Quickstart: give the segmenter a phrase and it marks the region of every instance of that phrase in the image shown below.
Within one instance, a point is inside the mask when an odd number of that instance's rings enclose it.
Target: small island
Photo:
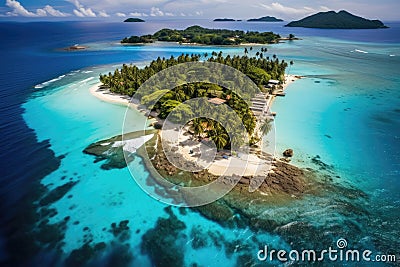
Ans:
[[[309,16],[298,21],[292,21],[284,27],[299,27],[310,28],[333,29],[370,29],[389,28],[380,21],[378,20],[371,20],[356,16],[346,11],[343,10],[339,12],[332,11],[324,12],[320,12],[316,14]]]
[[[125,20],[123,21],[125,22],[145,22],[145,21],[139,18],[129,18]]]
[[[237,21],[235,19],[227,18],[217,18],[212,21],[217,22],[233,22]]]
[[[234,166],[241,166],[248,155],[254,158],[246,168],[244,175],[223,203],[214,203],[202,208],[198,211],[206,216],[222,222],[226,217],[211,211],[217,209],[230,216],[233,209],[245,212],[247,205],[250,201],[262,203],[279,203],[300,197],[309,189],[313,174],[287,163],[294,154],[283,153],[283,159],[273,159],[274,156],[262,150],[263,135],[272,130],[271,124],[274,115],[266,109],[276,96],[283,95],[284,87],[296,78],[285,74],[286,67],[294,63],[278,59],[276,55],[266,56],[267,50],[263,48],[249,57],[249,50],[245,47],[243,56],[229,55],[223,56],[223,52],[207,54],[183,54],[177,57],[157,58],[144,68],[133,65],[125,65],[111,73],[100,75],[101,85],[94,86],[92,93],[101,99],[121,97],[124,104],[145,112],[146,115],[156,120],[153,124],[154,128],[145,131],[126,133],[124,137],[120,135],[109,139],[96,142],[86,148],[83,152],[94,156],[96,162],[103,161],[102,169],[125,168],[124,150],[129,150],[130,155],[134,152],[143,159],[144,163],[151,173],[155,170],[163,175],[163,179],[173,183],[195,186],[204,185],[224,174],[228,177],[237,177],[234,168],[226,174],[225,169],[232,161]],[[185,62],[199,62],[203,60],[228,65],[244,72],[257,87],[253,87],[245,82],[246,92],[240,96],[230,89],[212,83],[200,82],[181,85],[170,91],[156,86],[150,87],[150,91],[143,95],[139,90],[143,83],[155,73],[161,72],[170,66],[177,66]],[[181,141],[179,146],[165,152],[161,146],[162,138],[169,138],[167,133],[178,131],[178,128],[165,129],[163,123],[175,108],[176,111],[169,120],[184,118],[192,112],[185,102],[194,98],[203,100],[197,104],[196,110],[212,110],[215,105],[226,112],[214,115],[225,117],[231,110],[238,115],[239,122],[228,115],[231,129],[239,129],[241,123],[247,131],[231,138],[226,129],[216,120],[206,117],[190,119],[182,129]],[[167,160],[168,153],[181,157],[188,164],[195,164],[203,151],[201,147],[206,148],[213,147],[213,143],[217,150],[215,160],[205,170],[193,172],[180,170]],[[269,175],[260,185],[260,189],[253,194],[246,189],[258,179],[259,175]],[[250,151],[232,151],[247,143],[251,146]],[[220,77],[224,73],[217,69],[210,76]],[[204,71],[203,67],[187,73],[192,76],[194,71]],[[273,172],[265,167],[272,163]],[[155,183],[163,183],[155,178]],[[134,101],[128,98],[134,95]]]
[[[271,16],[264,16],[264,17],[248,19],[247,21],[250,22],[281,22],[284,20]]]
[[[64,48],[64,50],[69,51],[76,51],[85,50],[89,47],[85,46],[84,46],[76,44],[76,45],[71,46],[66,48]]]
[[[150,43],[156,41],[171,42],[175,42],[183,44],[221,45],[236,45],[253,43],[260,44],[267,44],[279,42],[280,36],[272,32],[255,32],[249,31],[247,32],[239,30],[215,29],[210,29],[197,26],[191,26],[184,30],[168,29],[163,29],[151,35],[137,36],[126,37],[120,42],[123,44],[127,44]]]

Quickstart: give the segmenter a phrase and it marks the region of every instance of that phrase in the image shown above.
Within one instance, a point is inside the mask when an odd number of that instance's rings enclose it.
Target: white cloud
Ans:
[[[188,17],[192,16],[209,18],[228,17],[243,19],[271,15],[288,20],[301,18],[314,13],[328,10],[327,6],[332,10],[337,10],[344,9],[362,16],[373,18],[398,20],[398,0],[384,0],[372,3],[371,1],[359,0],[350,1],[340,0],[313,0],[309,1],[295,0],[193,0],[88,0],[60,0],[56,1],[46,0],[37,1],[31,0],[3,0],[3,6],[8,9],[3,16],[20,16],[36,18],[45,16],[62,17],[70,16],[87,17],[104,17],[105,14],[117,17],[116,13],[129,15],[137,17],[144,17],[148,16],[169,18],[169,16],[174,15],[180,17]],[[63,1],[70,3],[69,9],[58,10],[52,7],[53,3]],[[51,4],[49,6],[45,5],[33,8],[43,2]],[[128,11],[133,11],[131,15]]]
[[[99,17],[105,17],[103,18],[107,17],[110,17],[110,15],[109,15],[104,11],[99,11],[98,13]]]
[[[96,17],[96,15],[91,8],[87,8],[82,5],[78,0],[67,0],[70,2],[77,8],[73,10],[74,14],[79,17]]]
[[[47,12],[43,9],[37,9],[36,15],[40,17],[44,17],[47,16]]]
[[[70,16],[70,14],[62,12],[53,8],[52,6],[48,5],[47,5],[41,10],[43,10],[48,14],[51,16],[58,17],[65,17]]]
[[[152,7],[150,12],[150,16],[164,16],[164,12],[159,9],[161,8]]]
[[[136,12],[132,12],[128,14],[131,16],[138,17],[144,17],[149,16],[145,13]]]
[[[158,17],[165,16],[175,16],[175,14],[171,12],[162,11],[160,8],[156,7],[152,7],[150,11],[150,16],[156,17],[157,15]]]
[[[270,4],[260,4],[261,7],[271,12],[282,15],[294,16],[299,15],[308,15],[317,12],[324,11],[328,11],[329,9],[328,7],[322,6],[318,8],[317,9],[305,6],[303,7],[297,8],[286,6],[283,5],[277,2],[274,2]]]
[[[126,14],[119,12],[115,14],[119,17],[126,17]]]
[[[44,8],[40,8],[36,10],[36,13],[27,10],[20,2],[13,0],[6,0],[6,6],[7,6],[13,10],[7,13],[8,16],[14,16],[35,17],[44,17],[48,15],[56,17],[65,17],[70,15],[70,14],[62,12],[53,8],[52,6],[48,5],[47,4]]]
[[[6,6],[10,7],[12,10],[12,11],[7,13],[7,15],[14,16],[18,16],[31,17],[35,17],[39,16],[38,14],[31,12],[24,8],[20,3],[20,2],[13,0],[6,0]],[[44,13],[40,12],[38,13],[42,14]]]
[[[85,17],[85,15],[75,9],[74,8],[73,13],[78,17]]]

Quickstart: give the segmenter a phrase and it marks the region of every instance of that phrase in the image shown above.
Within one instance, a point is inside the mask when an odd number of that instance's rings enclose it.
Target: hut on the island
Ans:
[[[215,97],[217,98],[212,98],[207,101],[209,102],[216,105],[220,105],[226,102],[226,100],[219,98]]]
[[[276,85],[280,84],[280,81],[278,80],[271,79],[267,82],[269,83],[267,84]]]

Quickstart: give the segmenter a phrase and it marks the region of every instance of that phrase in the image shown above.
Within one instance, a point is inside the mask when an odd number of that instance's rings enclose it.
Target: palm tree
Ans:
[[[175,100],[179,101],[180,102],[184,102],[186,99],[186,95],[184,91],[179,89],[180,90],[175,91]]]
[[[198,135],[200,137],[204,132],[204,128],[203,123],[200,118],[197,118],[193,120],[193,126],[194,134]]]
[[[272,120],[268,118],[263,122],[263,123],[260,128],[261,133],[265,135],[269,133],[271,131],[272,127]]]
[[[222,149],[223,148],[228,144],[228,140],[229,136],[222,130],[218,130],[220,131],[216,131],[215,133],[211,138],[214,142],[218,150]]]
[[[242,132],[238,130],[237,130],[232,133],[231,134],[232,138],[231,141],[231,145],[233,144],[235,148],[238,148],[243,145],[245,140],[244,139]]]
[[[289,62],[289,66],[288,75],[289,75],[291,68],[294,63],[292,60]]]

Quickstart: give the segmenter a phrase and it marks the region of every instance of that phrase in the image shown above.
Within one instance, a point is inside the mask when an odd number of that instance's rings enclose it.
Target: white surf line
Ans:
[[[367,51],[359,50],[361,49],[356,49],[353,51],[360,53],[368,54],[368,52]]]
[[[58,76],[58,77],[45,82],[39,84],[34,86],[34,88],[39,89],[44,87],[50,85],[50,84],[60,80],[66,76],[67,75],[62,75]]]
[[[85,79],[79,82],[79,84],[84,83],[85,83],[94,79],[95,79],[95,77],[91,77],[86,79]]]

